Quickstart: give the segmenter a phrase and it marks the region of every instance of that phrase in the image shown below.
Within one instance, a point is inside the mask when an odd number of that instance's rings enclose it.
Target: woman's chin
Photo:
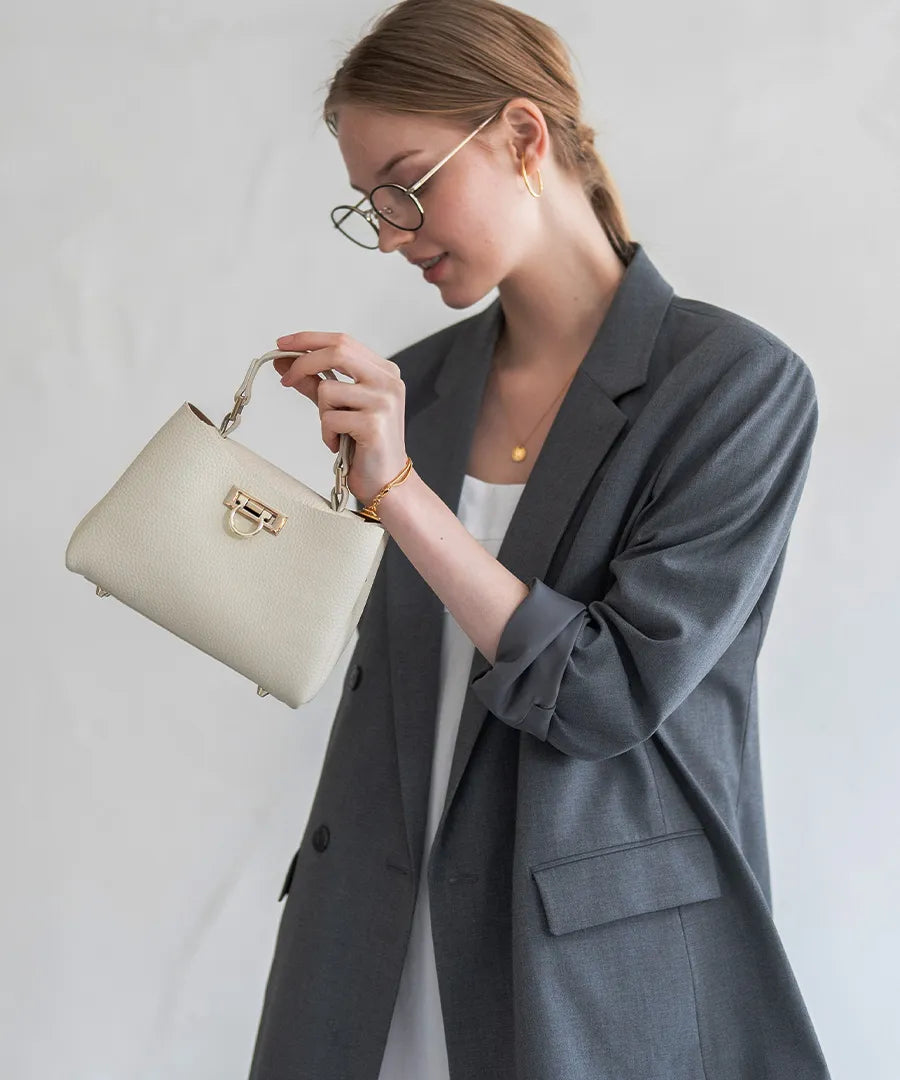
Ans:
[[[471,283],[463,284],[457,279],[449,279],[433,283],[440,288],[440,295],[443,302],[447,307],[454,309],[464,309],[469,307],[481,300],[491,292],[494,286],[492,285],[486,288],[472,288]]]

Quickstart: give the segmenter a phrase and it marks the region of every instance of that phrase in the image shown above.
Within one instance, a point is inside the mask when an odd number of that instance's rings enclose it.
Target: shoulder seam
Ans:
[[[745,316],[731,312],[727,314],[711,310],[701,310],[690,305],[706,303],[685,297],[675,297],[671,300],[671,306],[683,310],[696,317],[708,319],[727,326],[734,326],[736,321],[740,323],[756,337],[761,341],[779,350],[786,350],[793,353],[789,346],[774,334],[766,331],[766,329]]]

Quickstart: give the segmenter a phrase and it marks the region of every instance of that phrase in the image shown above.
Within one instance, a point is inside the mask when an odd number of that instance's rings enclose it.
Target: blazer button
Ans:
[[[312,844],[315,850],[322,853],[327,847],[329,843],[330,835],[328,827],[323,824],[316,828],[312,837]]]
[[[358,663],[354,663],[349,673],[348,682],[349,689],[354,690],[357,688],[361,678],[361,668]]]

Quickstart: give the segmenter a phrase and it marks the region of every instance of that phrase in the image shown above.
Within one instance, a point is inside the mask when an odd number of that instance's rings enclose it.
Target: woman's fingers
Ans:
[[[357,382],[382,383],[399,378],[399,370],[394,363],[383,358],[347,334],[312,331],[305,331],[278,337],[276,344],[280,350],[302,352],[291,362],[289,382],[293,383],[293,377],[331,369],[347,376]]]
[[[288,378],[295,358],[289,357],[278,357],[272,359],[273,366],[281,378],[283,386],[291,385],[295,389],[317,403],[318,399],[318,386],[323,381],[318,374],[301,375],[295,379]]]
[[[317,375],[304,375],[292,380],[285,380],[291,371],[292,356],[279,356],[272,361],[272,365],[281,377],[282,386],[291,386],[306,396],[312,401],[318,404],[319,400],[319,387],[321,382],[325,381]]]
[[[278,337],[278,349],[299,354],[293,358],[280,358],[277,364],[283,385],[295,387],[315,401],[319,410],[323,442],[336,452],[341,434],[350,435],[356,445],[347,480],[351,493],[359,499],[368,498],[396,473],[406,457],[404,438],[405,386],[400,368],[395,361],[383,358],[347,334],[306,331]],[[322,376],[328,371],[347,376],[347,380]]]

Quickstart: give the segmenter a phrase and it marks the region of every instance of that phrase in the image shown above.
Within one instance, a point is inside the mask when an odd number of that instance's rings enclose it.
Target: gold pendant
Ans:
[[[519,462],[525,459],[527,451],[525,447],[521,445],[514,446],[514,448],[511,455],[513,460]]]

